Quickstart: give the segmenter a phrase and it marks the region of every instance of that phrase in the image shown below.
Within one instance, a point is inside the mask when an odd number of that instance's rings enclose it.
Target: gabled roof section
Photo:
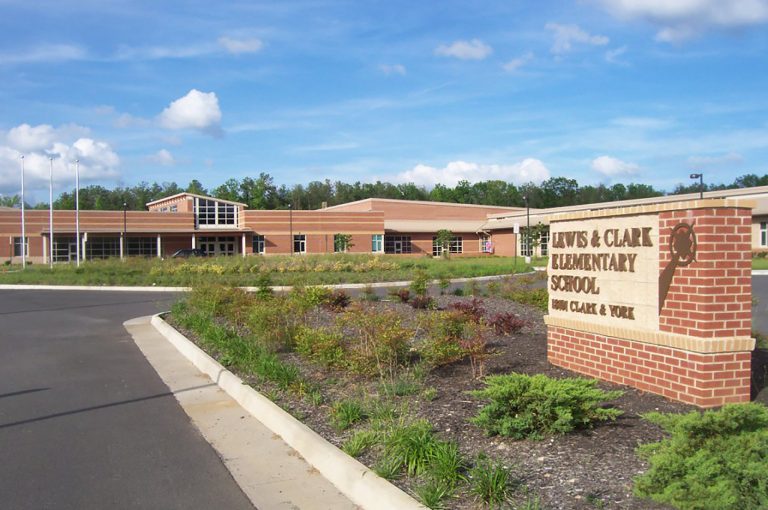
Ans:
[[[242,203],[213,197],[195,194],[186,192],[182,192],[171,196],[162,198],[145,204],[147,207],[161,203],[171,200],[184,197],[197,198],[209,200],[214,200],[219,202],[247,207],[247,204]]]

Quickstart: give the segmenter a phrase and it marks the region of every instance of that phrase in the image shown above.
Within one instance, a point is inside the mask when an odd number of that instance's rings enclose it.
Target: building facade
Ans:
[[[699,199],[699,194],[658,197],[646,199],[543,209],[532,209],[373,198],[316,210],[248,210],[245,204],[188,193],[182,193],[149,203],[146,211],[81,211],[79,215],[79,241],[76,213],[68,210],[54,211],[52,234],[49,227],[49,211],[29,210],[25,213],[26,249],[22,250],[21,210],[0,207],[0,260],[20,262],[24,250],[30,262],[47,263],[52,241],[54,262],[75,261],[79,253],[82,260],[129,256],[168,257],[180,249],[197,248],[209,255],[262,255],[348,252],[394,254],[405,256],[439,256],[444,248],[435,241],[440,230],[449,230],[454,235],[447,248],[452,256],[506,256],[549,255],[549,219],[555,214]],[[768,251],[768,187],[757,187],[704,193],[706,198],[742,198],[754,201],[758,206],[752,211],[752,251]],[[525,234],[527,225],[531,225],[532,241]]]

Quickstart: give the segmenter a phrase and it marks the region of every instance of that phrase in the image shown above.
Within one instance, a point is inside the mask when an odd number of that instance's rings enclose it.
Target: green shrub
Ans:
[[[366,417],[362,406],[359,402],[352,400],[344,400],[334,404],[331,411],[332,422],[335,428],[339,430],[345,430]]]
[[[418,347],[418,351],[422,361],[432,368],[456,362],[464,357],[464,352],[460,344],[468,318],[461,312],[453,312],[441,311],[424,316],[421,326],[426,332],[426,337]]]
[[[301,309],[306,310],[322,305],[330,301],[332,293],[330,289],[323,287],[315,286],[303,287],[295,285],[291,293],[291,297]]]
[[[409,348],[409,340],[413,335],[413,331],[403,325],[400,315],[392,311],[379,311],[369,307],[359,306],[348,310],[337,319],[338,325],[351,340],[348,345],[349,353],[349,365],[355,372],[370,375],[378,374],[381,379],[393,380],[399,368],[405,365]]]
[[[518,290],[504,294],[503,297],[522,304],[533,306],[544,312],[548,312],[548,304],[549,298],[547,289],[531,289],[529,290]]]
[[[734,510],[768,508],[768,408],[758,403],[725,405],[720,411],[693,412],[685,414],[669,414],[651,413],[643,416],[667,431],[672,436],[657,443],[642,445],[638,453],[650,463],[650,469],[635,480],[635,491],[638,496],[645,497],[682,509],[721,510]]]
[[[343,337],[339,331],[327,328],[309,327],[301,325],[297,329],[295,335],[295,347],[297,352],[304,357],[314,362],[327,367],[341,367],[345,366],[345,354],[343,341]]]
[[[295,333],[304,316],[304,311],[301,304],[297,304],[295,299],[279,296],[269,300],[256,301],[250,308],[244,324],[264,347],[274,351],[284,350],[293,345]]]
[[[358,457],[364,453],[378,441],[379,435],[377,432],[369,430],[359,430],[343,443],[342,450],[349,455],[353,457]]]
[[[470,492],[480,500],[491,508],[495,508],[502,507],[510,498],[512,494],[512,478],[509,470],[500,463],[494,463],[485,457],[481,455],[469,473],[470,487]]]
[[[410,285],[410,290],[417,296],[426,296],[428,291],[428,286],[430,282],[429,275],[423,268],[419,268],[415,271],[413,279]]]
[[[453,489],[444,483],[434,479],[429,479],[424,483],[414,488],[414,490],[419,500],[423,505],[432,510],[441,510],[445,508],[445,500],[452,495]]]
[[[257,285],[256,296],[260,299],[267,299],[273,296],[272,284],[273,285],[271,277],[269,273],[264,272],[257,275],[256,280],[256,287]]]
[[[591,427],[595,422],[615,419],[621,414],[620,410],[600,407],[604,401],[612,400],[622,395],[621,391],[607,392],[596,388],[597,381],[577,378],[555,379],[539,374],[533,376],[511,373],[512,374],[491,376],[485,379],[486,388],[471,392],[475,397],[491,400],[472,421],[490,435],[499,435],[512,437],[516,439],[540,439],[547,435],[568,433],[575,429]]]
[[[397,427],[390,431],[384,440],[384,457],[389,459],[395,464],[404,469],[408,475],[413,476],[426,472],[439,442],[434,435],[432,425],[423,419],[411,424]]]

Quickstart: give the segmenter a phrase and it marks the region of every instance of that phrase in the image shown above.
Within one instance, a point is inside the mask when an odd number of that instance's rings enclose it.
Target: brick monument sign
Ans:
[[[548,271],[549,313],[544,319],[548,327],[548,358],[551,363],[586,375],[648,391],[705,408],[732,402],[747,402],[750,398],[751,353],[755,343],[751,333],[751,201],[708,199],[561,214],[550,219],[551,248]]]

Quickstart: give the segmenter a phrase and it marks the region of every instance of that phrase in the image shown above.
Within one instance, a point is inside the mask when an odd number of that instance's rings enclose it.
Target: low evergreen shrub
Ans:
[[[638,450],[639,455],[649,461],[650,469],[635,480],[635,494],[684,510],[735,510],[768,508],[768,408],[758,403],[725,405],[721,410],[678,414],[649,413],[643,417],[661,427],[671,435],[660,442],[643,445]]]
[[[517,439],[540,439],[548,435],[568,433],[576,429],[587,428],[600,421],[613,420],[622,413],[616,409],[602,407],[603,402],[612,400],[622,395],[621,391],[604,391],[596,387],[597,380],[575,378],[555,379],[539,374],[533,376],[511,373],[511,374],[491,376],[485,379],[486,388],[471,392],[473,396],[490,401],[472,421],[490,435],[508,436]]]

